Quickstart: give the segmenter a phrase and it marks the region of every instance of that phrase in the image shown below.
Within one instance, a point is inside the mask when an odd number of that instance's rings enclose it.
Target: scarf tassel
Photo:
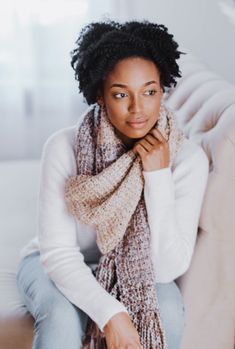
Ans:
[[[142,349],[167,349],[167,346],[165,338],[164,332],[160,323],[159,324],[157,313],[148,313],[145,317],[144,312],[140,312],[136,317],[138,320],[138,332],[140,336],[141,340]],[[107,349],[106,341],[104,336],[101,332],[96,324],[90,320],[87,330],[86,336],[84,340],[82,349]]]
[[[162,326],[160,322],[159,321],[160,316],[156,312],[146,313],[142,311],[137,315],[138,323],[138,331],[141,341],[142,349],[167,349],[167,345],[166,343],[164,331]]]
[[[96,324],[97,323],[93,322],[90,318],[88,320],[87,329],[86,333],[85,338],[83,341],[83,344],[82,349],[107,349],[107,346],[106,341],[104,335],[100,330]]]

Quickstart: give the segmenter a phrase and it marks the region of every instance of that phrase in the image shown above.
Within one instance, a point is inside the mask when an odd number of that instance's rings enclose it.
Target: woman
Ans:
[[[84,27],[77,41],[77,47],[72,53],[72,63],[80,90],[90,106],[77,125],[57,132],[50,137],[44,146],[39,201],[39,235],[24,248],[17,275],[18,287],[24,303],[35,319],[35,331],[33,348],[121,348],[180,348],[184,322],[184,310],[182,297],[174,279],[183,274],[189,266],[195,243],[200,212],[208,175],[208,160],[201,147],[188,140],[177,126],[172,113],[164,104],[163,97],[164,89],[176,84],[176,77],[181,77],[176,61],[180,55],[177,44],[165,26],[145,21],[141,22],[133,21],[122,24],[112,21],[92,23]]]

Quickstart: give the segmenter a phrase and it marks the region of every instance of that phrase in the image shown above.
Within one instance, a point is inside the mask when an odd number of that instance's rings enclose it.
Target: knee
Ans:
[[[68,325],[71,331],[72,327],[78,328],[80,324],[80,309],[71,303],[58,289],[53,290],[44,289],[46,290],[40,294],[40,299],[35,302],[36,307],[35,312],[35,317],[36,323],[42,322],[53,323],[53,327],[60,329],[64,331]]]
[[[167,284],[157,284],[157,292],[158,300],[160,311],[165,318],[169,321],[176,323],[183,323],[184,321],[184,305],[183,298],[180,291],[174,282]]]
[[[34,340],[35,344],[34,348],[63,348],[67,347],[72,348],[78,348],[82,347],[82,340],[86,327],[87,319],[87,315],[74,305],[63,295],[58,290],[55,292],[50,292],[43,295],[35,312],[35,336]]]

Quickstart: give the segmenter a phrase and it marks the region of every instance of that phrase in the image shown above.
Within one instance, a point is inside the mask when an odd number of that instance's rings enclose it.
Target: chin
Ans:
[[[127,136],[134,139],[142,138],[151,130],[149,129],[146,130],[142,129],[140,130],[136,130],[132,132]]]

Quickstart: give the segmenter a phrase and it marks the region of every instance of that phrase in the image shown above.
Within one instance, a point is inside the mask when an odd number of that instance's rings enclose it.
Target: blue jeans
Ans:
[[[84,312],[69,301],[59,290],[45,272],[39,258],[39,252],[34,252],[20,261],[17,273],[17,284],[21,298],[27,309],[32,315],[35,320],[34,325],[34,332],[33,349],[68,349],[78,349],[82,347],[82,338],[85,330],[88,317]],[[156,285],[161,316],[165,331],[168,349],[180,349],[180,345],[184,324],[184,308],[182,296],[175,282],[171,282],[167,284],[156,283]]]

